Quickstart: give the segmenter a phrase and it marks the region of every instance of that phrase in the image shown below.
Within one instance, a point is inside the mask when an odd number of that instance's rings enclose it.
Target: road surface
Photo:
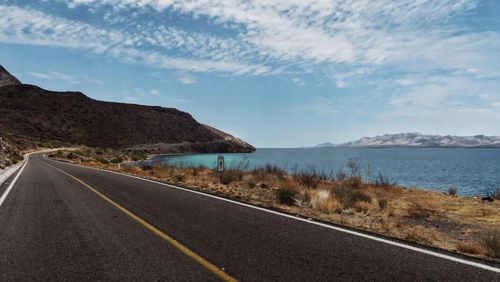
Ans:
[[[337,230],[197,193],[117,174],[50,160],[39,154],[30,157],[14,183],[17,172],[0,187],[0,197],[11,188],[0,208],[0,281],[66,280],[71,281],[91,280],[118,281],[216,281],[234,279],[244,281],[270,281],[403,280],[500,281],[499,268],[479,261],[463,262],[463,257],[450,258],[451,254],[427,253],[388,243]]]

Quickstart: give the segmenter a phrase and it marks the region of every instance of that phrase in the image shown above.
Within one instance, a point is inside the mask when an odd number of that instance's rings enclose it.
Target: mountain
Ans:
[[[500,136],[486,136],[482,135],[470,136],[452,136],[448,135],[444,136],[436,135],[426,135],[419,133],[401,133],[397,134],[386,134],[381,136],[369,137],[364,137],[358,140],[338,145],[341,147],[500,147]]]
[[[328,142],[324,142],[326,143],[323,143],[313,146],[313,148],[325,148],[336,147],[336,144]]]
[[[94,147],[126,149],[142,149],[157,153],[216,152],[253,152],[255,148],[241,140],[221,131],[197,122],[190,114],[171,108],[109,102],[94,100],[79,92],[57,92],[45,90],[35,85],[15,84],[0,86],[0,136],[9,141],[19,148],[29,148],[43,143],[77,145],[84,145]]]
[[[0,87],[8,85],[20,85],[21,83],[18,79],[9,73],[4,67],[0,65]]]

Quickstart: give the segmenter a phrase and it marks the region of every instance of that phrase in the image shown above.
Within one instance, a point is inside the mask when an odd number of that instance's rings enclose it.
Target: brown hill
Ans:
[[[0,87],[8,85],[20,85],[21,83],[17,78],[12,75],[1,65],[0,66]]]
[[[167,108],[108,102],[94,100],[79,92],[58,92],[48,91],[32,85],[7,85],[0,88],[0,135],[21,148],[31,147],[42,142],[70,144],[79,144],[95,147],[126,149],[146,149],[155,153],[190,152],[250,152],[255,150],[252,146],[227,134],[221,134],[206,126],[197,122],[191,115],[173,108]]]

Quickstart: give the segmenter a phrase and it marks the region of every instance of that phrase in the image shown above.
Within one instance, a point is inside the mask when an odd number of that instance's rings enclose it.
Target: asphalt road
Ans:
[[[0,208],[0,281],[64,280],[69,281],[94,280],[115,281],[209,281],[222,279],[215,274],[224,272],[223,277],[247,281],[274,281],[399,280],[500,281],[500,273],[472,265],[335,230],[207,196],[121,175],[49,160],[33,154]],[[1,197],[17,174],[15,174],[0,187]]]

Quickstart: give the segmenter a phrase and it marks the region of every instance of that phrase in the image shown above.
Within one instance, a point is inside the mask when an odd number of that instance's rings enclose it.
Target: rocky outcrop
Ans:
[[[0,87],[8,85],[21,85],[21,82],[15,77],[8,72],[4,67],[0,65]]]
[[[0,172],[6,168],[16,163],[21,160],[22,160],[22,156],[20,152],[18,151],[16,147],[11,144],[6,140],[2,137],[0,135]]]

